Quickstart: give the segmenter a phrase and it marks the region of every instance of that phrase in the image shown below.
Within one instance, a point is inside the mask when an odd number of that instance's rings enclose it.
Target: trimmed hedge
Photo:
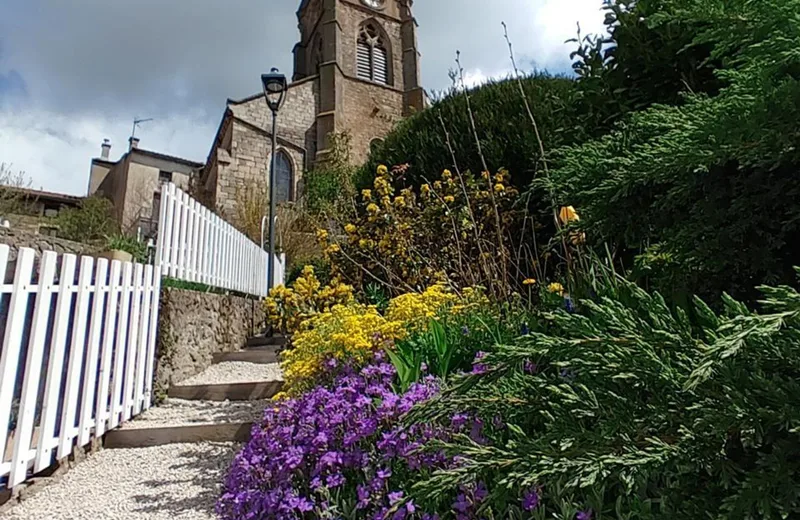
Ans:
[[[423,178],[436,178],[445,169],[454,167],[440,119],[440,115],[447,128],[458,165],[462,171],[480,172],[483,168],[471,128],[464,93],[451,93],[431,107],[401,122],[371,154],[366,163],[358,172],[356,183],[359,188],[370,186],[378,164],[393,165],[409,163],[408,179],[411,184],[421,184]],[[483,85],[469,91],[478,134],[488,167],[494,172],[504,167],[511,173],[514,184],[519,187],[527,186],[540,168],[540,153],[533,127],[529,119],[516,80],[509,79]],[[567,78],[542,75],[533,75],[523,79],[524,91],[540,130],[546,152],[565,144],[575,143],[585,136],[578,115],[580,105],[574,81]]]

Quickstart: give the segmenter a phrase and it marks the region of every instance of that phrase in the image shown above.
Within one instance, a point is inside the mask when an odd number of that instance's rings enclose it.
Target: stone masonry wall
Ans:
[[[217,210],[228,220],[234,222],[237,216],[236,207],[237,202],[253,185],[264,185],[268,178],[268,167],[271,156],[271,143],[265,135],[237,121],[233,121],[234,147],[230,165],[224,170],[224,175],[218,178],[216,205]],[[293,168],[296,194],[303,174],[305,158],[303,153],[295,148],[279,145],[278,150],[287,153],[291,160]]]
[[[265,318],[260,301],[237,296],[216,294],[173,288],[162,288],[157,351],[157,366],[155,378],[156,396],[164,395],[169,386],[200,373],[211,365],[213,354],[240,350],[248,338],[258,331]]]
[[[237,193],[241,193],[255,182],[266,183],[271,147],[270,137],[263,132],[271,132],[272,116],[262,96],[244,103],[231,105],[231,110],[235,116],[249,124],[236,120],[232,122],[230,162],[217,177],[216,208],[226,218],[233,218],[236,214]],[[291,160],[294,172],[295,194],[299,194],[299,185],[316,152],[316,120],[318,83],[314,78],[294,84],[288,91],[286,101],[279,114],[278,121],[278,135],[280,140],[290,142],[294,146],[288,146],[279,142],[279,149],[287,153]]]
[[[314,146],[316,135],[310,136],[308,131],[315,125],[317,112],[318,82],[315,77],[291,84],[287,92],[284,104],[281,108],[278,117],[278,138],[289,141],[304,149],[308,150]],[[231,105],[231,109],[234,115],[258,128],[271,133],[272,115],[263,97],[263,95],[244,103]],[[233,155],[236,155],[236,144],[234,135]],[[311,136],[312,142],[307,141]]]
[[[39,257],[43,251],[51,250],[60,254],[65,253],[69,253],[79,255],[88,255],[93,256],[103,250],[102,245],[96,245],[79,243],[44,235],[35,234],[19,230],[7,229],[0,228],[0,244],[6,244],[10,246],[9,262],[15,260],[20,247],[26,247],[34,249]]]
[[[403,94],[390,88],[355,79],[346,79],[344,86],[344,105],[345,109],[343,114],[344,126],[350,131],[352,151],[351,159],[357,164],[364,163],[369,153],[370,143],[373,139],[385,137],[402,118]]]

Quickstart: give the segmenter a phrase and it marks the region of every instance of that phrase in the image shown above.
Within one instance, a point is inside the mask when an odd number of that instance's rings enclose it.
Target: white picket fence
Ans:
[[[160,265],[163,276],[258,296],[267,296],[268,260],[269,254],[230,224],[171,183],[163,185],[160,211],[156,257],[156,265]],[[275,263],[275,286],[283,283],[285,268],[285,258],[281,255]]]
[[[19,248],[12,282],[6,283],[6,275],[10,250],[8,245],[0,245],[0,327],[4,327],[0,361],[0,480],[10,487],[25,481],[29,470],[40,471],[68,455],[75,445],[84,446],[149,407],[151,402],[160,284],[160,274],[151,266],[132,263],[82,257],[76,271],[76,256],[46,251],[37,259],[33,249]]]

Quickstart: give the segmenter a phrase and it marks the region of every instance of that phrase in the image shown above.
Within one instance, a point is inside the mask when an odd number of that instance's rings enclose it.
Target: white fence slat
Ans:
[[[145,383],[145,393],[143,406],[144,410],[150,408],[152,401],[152,390],[154,370],[156,342],[159,319],[161,277],[156,267],[153,273],[153,277],[151,281],[151,296],[150,325],[149,329],[147,347],[147,363]]]
[[[126,262],[123,267],[122,300],[118,316],[117,333],[115,345],[115,361],[113,375],[113,389],[109,429],[114,429],[120,424],[122,412],[122,394],[124,378],[124,365],[127,351],[128,319],[131,302],[132,290],[133,264]]]
[[[205,233],[206,225],[205,210],[206,208],[198,203],[198,210],[197,214],[198,224],[197,257],[197,261],[196,265],[197,271],[196,281],[200,283],[206,283],[205,278],[205,269],[204,262],[207,257],[207,249],[205,246]]]
[[[91,439],[91,428],[94,424],[92,420],[95,406],[95,389],[97,381],[99,354],[101,343],[101,334],[103,326],[103,315],[105,308],[105,301],[108,296],[108,259],[100,258],[97,262],[95,270],[94,289],[94,295],[91,305],[88,347],[85,365],[81,406],[79,417],[79,435],[78,446],[85,446]]]
[[[186,194],[185,198],[186,204],[186,209],[188,217],[187,222],[188,220],[185,245],[185,257],[184,261],[186,268],[185,275],[185,279],[189,281],[194,281],[194,271],[193,267],[194,249],[193,250],[194,243],[193,241],[195,229],[195,217],[193,200]]]
[[[87,319],[90,296],[90,286],[93,273],[94,261],[92,257],[85,256],[81,258],[77,297],[70,348],[70,354],[67,369],[67,376],[62,410],[59,447],[57,456],[59,460],[70,454],[72,449],[72,442],[76,433],[75,418],[82,365],[84,356],[84,350],[87,328]]]
[[[166,249],[169,253],[169,268],[168,275],[171,277],[177,277],[177,267],[179,255],[179,249],[178,245],[180,226],[180,219],[182,212],[176,198],[176,189],[175,185],[171,183],[167,185],[168,205],[168,211],[165,224],[169,224],[168,236],[163,239],[168,242]],[[160,228],[162,223],[159,223]]]
[[[178,277],[184,280],[187,280],[187,253],[188,247],[187,240],[187,236],[189,229],[189,195],[183,192],[179,192],[179,196],[181,219],[181,225],[179,233],[179,239],[177,247],[179,248],[179,254]]]
[[[142,409],[142,405],[145,395],[144,385],[145,369],[147,361],[149,334],[151,295],[152,287],[153,267],[149,265],[144,267],[144,276],[142,286],[142,293],[141,306],[140,310],[137,314],[139,317],[139,325],[136,368],[134,388],[133,415],[138,415]]]
[[[169,247],[171,240],[171,215],[169,212],[169,186],[175,186],[171,184],[165,184],[161,186],[161,203],[159,209],[159,226],[157,232],[158,233],[156,247],[156,252],[154,265],[162,269],[161,275],[166,276],[168,272],[169,253],[167,248]]]
[[[5,461],[5,451],[9,429],[5,426],[10,423],[10,416],[20,358],[22,340],[29,297],[31,290],[31,279],[35,254],[32,249],[21,248],[18,254],[11,298],[9,305],[2,351],[0,355],[0,426],[0,462]],[[5,275],[5,264],[1,273]]]
[[[128,339],[127,346],[127,358],[124,379],[123,422],[128,420],[132,417],[133,402],[134,380],[137,361],[139,324],[143,281],[143,266],[140,264],[134,264],[134,279],[131,310],[129,314]]]
[[[111,269],[108,283],[109,291],[106,303],[105,321],[103,343],[100,365],[99,382],[96,403],[95,436],[99,437],[103,435],[106,430],[106,424],[110,417],[110,411],[109,407],[112,402],[109,398],[109,393],[113,359],[119,298],[121,291],[121,279],[122,265],[121,261],[113,260],[111,264]]]
[[[66,254],[62,256],[62,265],[58,282],[59,286],[56,308],[56,312],[49,354],[49,360],[45,388],[45,392],[40,429],[40,434],[34,471],[39,472],[50,465],[53,443],[54,432],[59,408],[59,396],[61,388],[62,373],[70,315],[72,306],[72,293],[74,282],[76,255]]]
[[[51,251],[43,252],[40,267],[39,286],[34,307],[22,390],[15,436],[13,459],[9,481],[10,488],[23,482],[26,478],[32,439],[39,386],[42,373],[42,366],[53,292],[57,261],[57,254]]]

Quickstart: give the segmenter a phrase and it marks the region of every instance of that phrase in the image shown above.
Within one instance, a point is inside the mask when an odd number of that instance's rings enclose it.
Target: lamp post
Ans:
[[[274,285],[275,259],[275,224],[276,202],[275,192],[276,172],[277,122],[277,114],[284,101],[287,87],[287,81],[285,76],[279,73],[278,68],[273,68],[270,73],[261,76],[266,102],[273,115],[272,122],[272,147],[269,180],[270,209],[269,216],[269,247],[268,270],[268,289],[272,289]]]

